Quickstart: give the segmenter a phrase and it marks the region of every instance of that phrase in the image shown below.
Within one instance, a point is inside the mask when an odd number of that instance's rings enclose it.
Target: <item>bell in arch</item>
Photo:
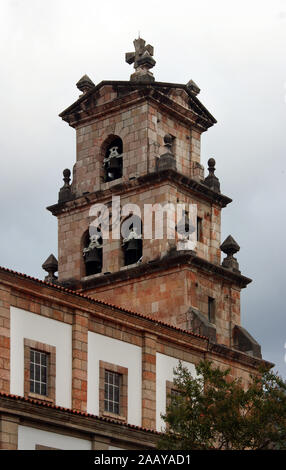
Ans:
[[[86,276],[91,276],[89,275],[100,273],[102,270],[102,237],[99,231],[96,235],[88,236],[86,245],[89,245],[84,248],[83,253],[86,271]]]
[[[104,162],[104,166],[105,174],[104,178],[106,182],[115,180],[122,177],[123,171],[123,145],[122,140],[117,136],[107,147],[105,153]]]

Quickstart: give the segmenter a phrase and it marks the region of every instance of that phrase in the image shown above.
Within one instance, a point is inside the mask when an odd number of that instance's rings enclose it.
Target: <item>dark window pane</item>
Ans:
[[[35,392],[36,394],[40,394],[41,390],[40,387],[40,383],[39,382],[35,382]]]
[[[35,367],[35,378],[38,382],[40,379],[40,367],[41,366],[37,365]]]
[[[43,384],[42,382],[41,387],[41,395],[47,395],[47,389],[46,384]]]
[[[34,380],[34,372],[35,374],[34,368],[34,364],[32,363],[30,363],[30,379],[33,380]]]

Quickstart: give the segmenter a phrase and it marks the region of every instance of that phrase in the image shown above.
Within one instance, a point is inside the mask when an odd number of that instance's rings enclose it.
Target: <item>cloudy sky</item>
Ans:
[[[139,34],[154,46],[157,64],[153,70],[157,81],[185,83],[192,78],[201,88],[200,99],[219,122],[202,137],[202,162],[205,166],[209,156],[215,157],[223,194],[233,197],[233,203],[224,210],[222,220],[222,239],[231,234],[241,246],[238,259],[243,274],[252,278],[253,282],[242,294],[242,323],[261,344],[264,358],[275,363],[280,374],[286,377],[285,348],[286,340],[285,285],[285,236],[286,222],[285,199],[286,167],[286,64],[285,60],[286,38],[286,0],[240,0],[208,0],[146,1],[48,0],[0,0],[0,52],[1,56],[0,93],[1,111],[0,115],[1,135],[0,209],[1,219],[0,244],[0,265],[41,278],[45,275],[40,266],[52,251],[57,257],[57,221],[44,207],[57,202],[57,194],[62,182],[62,170],[75,162],[75,132],[57,116],[64,109],[77,99],[79,93],[75,84],[86,72],[96,84],[102,80],[128,80],[132,69],[124,60],[124,53],[133,49],[132,41]]]

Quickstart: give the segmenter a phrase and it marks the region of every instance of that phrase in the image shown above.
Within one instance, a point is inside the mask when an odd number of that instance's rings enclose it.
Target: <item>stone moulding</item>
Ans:
[[[137,178],[131,181],[125,181],[109,188],[108,194],[105,193],[105,197],[115,195],[125,194],[127,190],[133,190],[139,187],[142,189],[143,185],[151,185],[155,183],[167,181],[178,186],[181,186],[193,194],[203,198],[209,202],[214,203],[223,208],[233,201],[232,199],[222,194],[216,192],[212,190],[205,185],[189,177],[185,176],[173,169],[164,169],[164,170],[153,172]],[[102,201],[103,191],[101,190],[90,194],[80,196],[71,201],[56,204],[46,207],[55,216],[65,212],[67,210],[70,212],[73,208],[77,209],[89,204],[95,203]]]

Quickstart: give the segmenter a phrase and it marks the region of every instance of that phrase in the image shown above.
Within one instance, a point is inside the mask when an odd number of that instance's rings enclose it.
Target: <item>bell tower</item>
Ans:
[[[94,297],[138,312],[187,330],[191,330],[209,337],[211,341],[232,347],[245,348],[256,355],[260,354],[259,346],[240,325],[240,292],[251,280],[241,274],[237,261],[233,256],[240,248],[231,236],[221,245],[221,212],[232,200],[221,193],[220,183],[215,173],[215,160],[210,157],[206,176],[201,162],[200,147],[201,135],[217,122],[197,97],[200,90],[192,79],[186,84],[157,82],[151,71],[155,64],[153,47],[140,38],[134,41],[135,52],[126,53],[126,63],[135,65],[129,81],[103,81],[96,85],[85,74],[76,85],[82,93],[78,100],[61,113],[60,117],[76,130],[76,160],[72,173],[64,169],[64,184],[59,193],[58,202],[48,208],[58,219],[58,283]],[[114,200],[120,207],[119,219],[120,237],[103,237],[101,225],[91,233],[92,209],[96,204],[104,204],[109,227],[113,225]],[[186,245],[186,249],[179,249],[178,207],[184,207],[181,214],[188,217],[190,205],[196,208],[192,221],[186,222],[188,227],[193,226],[193,245]],[[167,230],[159,237],[152,225],[151,235],[146,236],[146,226],[155,221],[163,223],[164,228],[175,227],[175,237],[169,238]],[[221,263],[221,250],[228,255]]]

